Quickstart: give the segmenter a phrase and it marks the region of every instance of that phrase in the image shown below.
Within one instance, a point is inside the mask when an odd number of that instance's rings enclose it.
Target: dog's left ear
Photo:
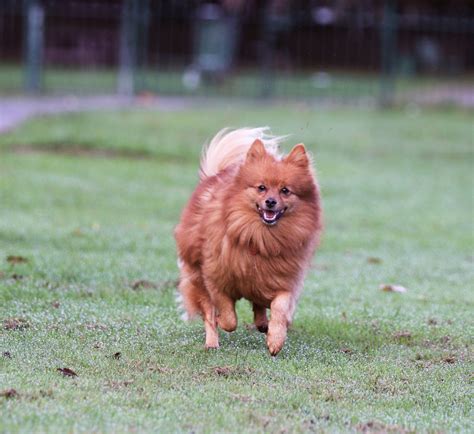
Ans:
[[[293,164],[299,167],[308,167],[309,163],[309,160],[304,144],[300,143],[300,144],[295,145],[291,151],[284,160],[288,163]]]

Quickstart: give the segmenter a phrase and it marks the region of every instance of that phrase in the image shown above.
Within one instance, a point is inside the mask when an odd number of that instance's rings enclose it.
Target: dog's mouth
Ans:
[[[267,225],[275,225],[279,219],[280,219],[287,209],[287,207],[283,208],[279,210],[270,210],[261,208],[257,203],[257,209],[261,218],[262,221]]]

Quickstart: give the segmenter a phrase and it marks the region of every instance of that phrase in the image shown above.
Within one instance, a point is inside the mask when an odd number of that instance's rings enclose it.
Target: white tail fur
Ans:
[[[270,135],[268,126],[258,128],[242,128],[234,130],[226,128],[219,131],[207,146],[203,149],[203,153],[201,158],[200,173],[201,180],[207,177],[213,176],[230,165],[243,162],[248,150],[256,139],[260,139],[263,143],[269,153],[278,156],[278,145],[285,138]]]

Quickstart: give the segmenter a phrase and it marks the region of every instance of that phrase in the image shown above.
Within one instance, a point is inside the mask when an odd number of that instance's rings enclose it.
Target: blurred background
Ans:
[[[474,0],[0,0],[0,431],[5,433],[242,432],[472,433],[474,225]],[[233,335],[224,335],[218,352],[203,352],[203,324],[179,322],[175,299],[178,269],[173,231],[197,181],[202,145],[223,127],[266,126],[276,135],[289,135],[282,151],[301,141],[314,156],[323,199],[325,228],[320,249],[310,270],[287,344],[278,359],[269,364],[263,336],[241,325]],[[251,308],[242,300],[238,306],[239,323],[247,326],[252,320]],[[66,366],[77,378],[62,379]]]
[[[388,106],[400,104],[453,104],[466,107],[474,107],[474,1],[468,0],[230,0],[0,0],[0,95],[33,94],[117,95],[130,96],[176,95],[265,99],[274,98],[321,102]]]

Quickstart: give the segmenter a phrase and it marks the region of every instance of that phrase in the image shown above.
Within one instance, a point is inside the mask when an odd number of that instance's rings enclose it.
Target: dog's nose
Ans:
[[[277,201],[273,198],[269,198],[265,200],[265,203],[268,208],[273,208],[277,203]]]

